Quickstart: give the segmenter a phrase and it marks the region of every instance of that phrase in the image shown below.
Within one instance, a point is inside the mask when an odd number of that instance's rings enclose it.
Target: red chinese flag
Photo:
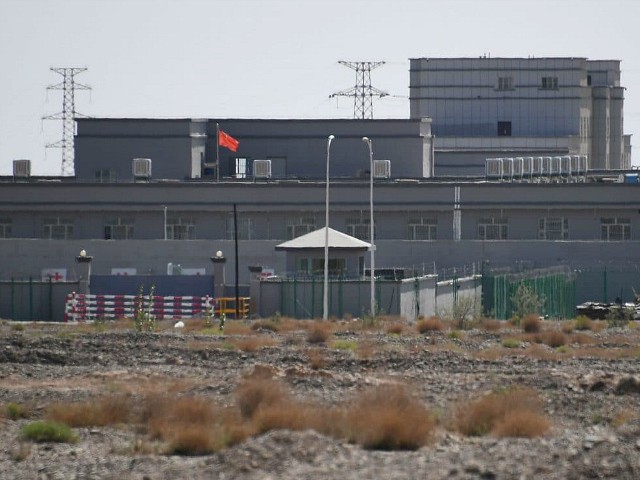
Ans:
[[[239,145],[239,141],[234,138],[221,130],[219,130],[218,141],[219,145],[225,147],[234,152],[238,151],[237,150]]]

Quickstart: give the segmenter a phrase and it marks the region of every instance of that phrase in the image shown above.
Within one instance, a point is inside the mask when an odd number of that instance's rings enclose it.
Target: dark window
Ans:
[[[587,78],[587,84],[589,87],[592,83],[592,79],[591,75],[588,75]]]
[[[511,136],[512,132],[511,126],[511,122],[509,121],[499,121],[498,124],[498,136]]]

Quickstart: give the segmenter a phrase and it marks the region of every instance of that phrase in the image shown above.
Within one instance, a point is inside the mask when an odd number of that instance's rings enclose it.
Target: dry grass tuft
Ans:
[[[568,335],[572,333],[573,333],[574,329],[575,329],[575,325],[573,321],[565,321],[562,323],[561,330],[562,332]]]
[[[479,326],[482,329],[489,332],[498,331],[502,328],[503,324],[501,321],[493,319],[483,318],[480,322]]]
[[[544,435],[551,423],[542,421],[547,419],[541,411],[542,402],[534,390],[526,388],[515,388],[504,392],[492,393],[470,403],[461,403],[456,410],[453,425],[456,430],[465,435],[472,436],[481,436],[491,433],[498,436],[518,436],[521,431],[525,437]],[[537,430],[532,429],[531,424],[533,420],[542,427]]]
[[[553,348],[556,348],[566,344],[567,342],[567,338],[565,334],[560,331],[554,331],[548,331],[538,334],[538,336],[541,340],[541,342]]]
[[[236,396],[238,407],[243,418],[249,419],[253,417],[259,409],[269,407],[280,404],[289,403],[289,395],[280,382],[268,379],[255,380],[247,381],[239,385],[236,391]]]
[[[435,316],[426,319],[422,319],[417,322],[416,326],[417,330],[420,334],[424,334],[430,332],[438,331],[442,331],[445,327],[445,326],[441,319]]]
[[[359,343],[356,349],[356,354],[360,360],[370,360],[374,357],[376,353],[376,349],[375,344],[372,340],[365,339]]]
[[[328,322],[320,321],[314,321],[308,328],[307,338],[307,342],[312,344],[325,343],[331,335],[331,326]]]
[[[551,424],[548,418],[543,414],[526,410],[521,410],[517,411],[511,411],[505,414],[495,425],[491,433],[497,437],[509,437],[532,438],[543,436],[549,429]]]
[[[368,449],[393,450],[415,450],[425,445],[430,439],[434,431],[436,423],[433,417],[423,404],[409,394],[403,386],[384,386],[363,393],[356,398],[348,410],[346,416],[346,421],[349,439]]]
[[[521,321],[521,326],[524,332],[529,333],[535,333],[539,332],[542,328],[542,321],[537,314],[527,314]]]
[[[311,348],[307,350],[307,355],[309,364],[312,369],[317,370],[321,369],[326,367],[327,363],[325,356],[321,348]]]
[[[265,347],[271,347],[276,345],[277,343],[274,339],[266,337],[250,337],[246,338],[238,339],[229,342],[240,350],[248,353],[257,351]]]
[[[225,323],[224,331],[225,335],[249,335],[253,333],[251,329],[247,324],[242,321],[238,320],[234,320],[230,321],[228,319]]]
[[[280,331],[280,326],[279,322],[276,322],[272,320],[255,320],[251,325],[251,330],[256,331],[262,330],[274,332],[276,333]]]
[[[388,334],[393,334],[400,335],[404,329],[404,325],[402,323],[398,322],[393,322],[386,325],[385,326],[385,332]]]
[[[129,396],[121,395],[112,395],[84,402],[66,403],[59,403],[51,405],[46,412],[46,418],[53,421],[63,423],[69,426],[74,427],[105,426],[126,423],[131,419],[132,411],[132,400]]]

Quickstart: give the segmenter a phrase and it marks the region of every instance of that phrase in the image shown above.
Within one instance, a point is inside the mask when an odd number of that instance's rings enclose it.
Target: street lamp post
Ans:
[[[335,138],[334,135],[329,135],[327,141],[326,173],[325,211],[325,234],[324,257],[324,277],[323,300],[323,320],[328,320],[328,269],[329,237],[329,174],[330,152],[331,141]]]
[[[369,150],[370,164],[370,196],[369,200],[370,206],[370,285],[371,303],[370,305],[372,318],[375,318],[375,251],[374,226],[373,203],[373,158],[372,141],[367,137],[363,137],[362,141],[367,144]]]
[[[164,229],[164,240],[167,240],[167,206],[163,205],[164,223],[163,221]]]

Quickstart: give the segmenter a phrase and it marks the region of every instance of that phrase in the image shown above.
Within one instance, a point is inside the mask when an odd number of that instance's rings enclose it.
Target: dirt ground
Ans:
[[[487,323],[462,332],[447,326],[442,330],[419,333],[415,325],[395,319],[384,319],[371,328],[358,319],[330,322],[322,327],[327,339],[310,339],[310,322],[283,321],[258,324],[228,321],[224,334],[198,320],[189,321],[183,330],[165,322],[154,333],[138,333],[129,322],[87,325],[0,322],[0,404],[5,417],[0,417],[0,479],[127,479],[222,478],[226,479],[501,478],[599,478],[640,479],[640,327],[637,321],[623,327],[607,328],[603,322],[595,322],[590,329],[575,331],[568,322],[545,321],[537,334],[528,334],[514,325]],[[347,402],[360,392],[386,385],[402,385],[438,418],[435,434],[424,447],[408,451],[373,450],[310,430],[275,430],[251,436],[237,444],[205,455],[168,455],[161,444],[133,425],[76,427],[77,443],[35,443],[21,438],[23,425],[46,417],[50,406],[95,399],[114,392],[134,395],[151,391],[180,396],[190,395],[205,398],[218,405],[235,406],[237,386],[257,372],[281,381],[295,399],[330,406]],[[536,390],[552,426],[545,435],[532,438],[463,435],[450,426],[457,406],[515,386]],[[8,404],[24,407],[24,418],[14,418],[6,412]]]

